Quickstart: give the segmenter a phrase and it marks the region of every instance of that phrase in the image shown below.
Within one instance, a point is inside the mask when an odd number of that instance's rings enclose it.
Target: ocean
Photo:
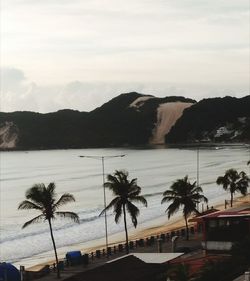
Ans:
[[[22,225],[28,220],[39,214],[35,211],[17,210],[18,204],[25,199],[25,191],[36,183],[46,183],[55,182],[58,197],[65,192],[71,192],[75,197],[77,201],[64,206],[60,209],[75,212],[80,216],[80,224],[76,224],[68,220],[59,219],[53,222],[54,233],[59,255],[63,256],[68,250],[75,250],[81,248],[94,246],[98,242],[104,244],[105,238],[104,217],[98,217],[103,208],[102,165],[100,160],[79,157],[80,155],[91,156],[109,156],[125,154],[124,157],[109,158],[105,159],[105,174],[112,173],[116,170],[123,169],[128,170],[130,179],[137,178],[138,184],[142,189],[142,193],[148,201],[148,208],[141,207],[138,222],[138,230],[152,226],[157,220],[167,224],[168,220],[165,211],[167,205],[161,205],[162,193],[176,180],[188,175],[191,181],[195,181],[197,177],[197,148],[193,147],[177,148],[128,148],[106,149],[81,149],[0,152],[0,171],[1,185],[0,200],[1,204],[0,211],[0,261],[12,262],[16,265],[23,265],[30,266],[53,258],[52,245],[49,232],[48,223],[37,223],[22,230]],[[201,147],[199,151],[199,182],[203,189],[204,195],[208,197],[210,207],[222,202],[230,197],[228,193],[215,183],[217,177],[223,175],[227,169],[232,168],[249,173],[249,168],[246,164],[249,159],[249,145],[233,145],[219,146]],[[123,237],[123,223],[116,224],[111,210],[108,214],[108,235],[119,234]],[[107,189],[107,202],[111,201],[112,195]],[[136,232],[128,218],[130,231]]]

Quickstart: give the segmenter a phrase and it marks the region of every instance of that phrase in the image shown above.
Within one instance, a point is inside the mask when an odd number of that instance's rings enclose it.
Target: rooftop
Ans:
[[[217,218],[225,218],[244,217],[250,217],[250,207],[248,206],[240,206],[242,207],[233,208],[226,210],[220,211],[216,211],[208,214],[197,216],[197,217],[192,219],[192,221],[196,221],[196,222],[200,221],[204,219]]]
[[[146,263],[162,264],[173,260],[183,255],[185,253],[134,253],[121,257],[118,258],[108,262],[108,263],[112,263],[120,259],[127,258],[125,257],[133,256],[137,258]]]
[[[84,280],[93,281],[107,280],[112,281],[142,281],[140,280],[147,281],[151,280],[159,274],[165,273],[166,269],[164,265],[160,264],[150,263],[146,263],[136,257],[132,255],[129,255],[119,259],[111,263],[107,263],[97,268],[80,273],[65,280],[66,281],[80,281]]]

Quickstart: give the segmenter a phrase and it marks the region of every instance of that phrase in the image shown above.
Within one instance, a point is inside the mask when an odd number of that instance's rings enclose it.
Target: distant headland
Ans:
[[[170,144],[204,142],[208,143],[219,142],[250,142],[250,95],[241,98],[229,97],[204,99],[198,102],[192,99],[179,96],[169,96],[162,98],[132,92],[120,95],[92,111],[84,112],[66,109],[51,113],[43,114],[34,112],[20,111],[9,113],[0,112],[0,150],[9,150],[50,149],[80,148],[101,147],[134,146],[152,144],[159,144],[172,143]]]

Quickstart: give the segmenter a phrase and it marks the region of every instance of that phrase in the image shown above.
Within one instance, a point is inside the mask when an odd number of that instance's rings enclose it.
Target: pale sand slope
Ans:
[[[169,222],[165,218],[165,224],[157,224],[157,222],[153,223],[152,226],[146,228],[142,228],[138,230],[129,230],[129,239],[134,240],[148,237],[152,235],[157,235],[163,233],[169,232],[173,230],[185,227],[185,223],[183,218],[179,216],[179,217],[174,218]],[[92,243],[93,247],[86,248],[77,248],[84,253],[89,253],[98,249],[102,249],[106,247],[104,243],[104,239],[99,239]],[[118,233],[120,234],[109,235],[109,244],[110,246],[121,243],[124,243],[125,241],[124,233]],[[244,206],[249,207],[250,201],[250,195],[244,197],[238,197],[235,201],[233,207],[241,206],[246,205]],[[56,261],[51,260],[39,264],[35,266],[30,267],[29,270],[36,271],[41,269],[44,265],[48,264],[52,264]],[[220,210],[224,210],[224,203],[220,204],[213,207]],[[68,252],[66,248],[64,255],[60,255],[61,259],[65,257],[65,253]],[[69,249],[71,246],[66,247]],[[145,252],[147,249],[145,246]],[[191,225],[193,224],[188,224]]]
[[[143,96],[141,97],[140,97],[133,101],[129,106],[130,107],[139,108],[148,100],[154,98],[153,96]]]
[[[4,122],[6,123],[2,123],[0,127],[0,148],[5,149],[11,148],[15,148],[18,137],[16,130],[16,128],[13,122]]]
[[[151,144],[164,144],[165,142],[165,135],[167,135],[172,127],[176,122],[182,115],[184,110],[185,109],[193,105],[193,103],[175,102],[168,102],[170,103],[165,103],[160,105],[157,110],[157,122],[154,129],[153,130],[153,136],[151,140],[150,141]]]

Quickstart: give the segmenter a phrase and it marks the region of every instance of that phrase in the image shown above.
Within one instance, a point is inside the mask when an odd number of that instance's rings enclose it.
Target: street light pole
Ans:
[[[106,202],[106,198],[105,181],[105,161],[103,160],[107,159],[120,157],[124,157],[126,155],[120,155],[102,156],[97,156],[83,155],[78,156],[81,158],[88,158],[92,159],[101,160],[102,164],[102,176],[103,186],[104,204],[104,211],[105,229],[106,247],[106,251],[107,257],[108,259],[108,232],[107,221],[107,217],[106,206],[107,208]]]
[[[107,223],[107,219],[106,206],[107,206],[106,202],[106,198],[105,183],[105,171],[104,162],[104,158],[103,156],[101,157],[102,163],[102,171],[103,187],[104,201],[104,205],[105,211],[104,211],[105,227],[105,232],[106,244],[107,258],[108,256],[108,234]]]
[[[197,175],[196,186],[199,187],[199,162],[200,158],[199,160],[200,154],[200,147],[198,144],[197,151],[197,160],[196,158],[197,162],[196,160],[197,164],[197,168],[196,166],[197,170]],[[197,208],[199,212],[199,203],[197,203]],[[202,204],[202,206],[202,213],[204,208]]]
[[[197,150],[197,186],[199,186],[199,159],[200,149],[198,145]]]

